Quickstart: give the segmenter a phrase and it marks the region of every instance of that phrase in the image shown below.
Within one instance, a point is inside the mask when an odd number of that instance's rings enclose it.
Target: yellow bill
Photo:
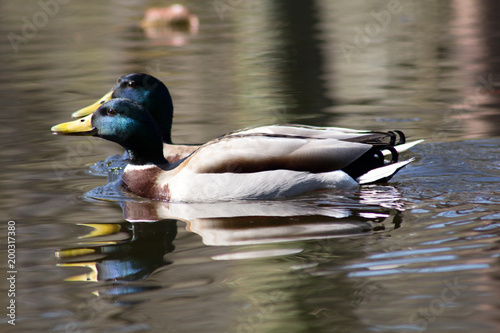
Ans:
[[[80,256],[95,254],[96,250],[89,248],[77,248],[75,249],[67,249],[59,250],[55,251],[55,256],[57,259],[72,258]]]
[[[83,118],[76,120],[59,124],[52,127],[51,130],[55,134],[63,134],[84,135],[88,135],[93,134],[95,130],[92,126],[91,121],[92,114]]]
[[[79,118],[84,117],[91,114],[96,110],[104,103],[112,99],[112,95],[113,91],[111,91],[106,94],[100,99],[96,102],[89,106],[83,108],[77,111],[72,114],[72,118]]]
[[[116,234],[121,230],[121,226],[118,224],[112,223],[84,223],[80,224],[77,225],[85,226],[94,229],[87,234],[83,236],[80,236],[77,238],[81,239],[86,238],[90,238],[115,234]],[[117,242],[112,242],[115,243]]]
[[[90,282],[88,281],[97,282],[98,280],[98,275],[97,262],[93,261],[88,262],[65,263],[56,264],[58,265],[56,266],[63,267],[79,267],[90,268],[91,270],[90,272],[66,278],[64,281],[85,281]]]

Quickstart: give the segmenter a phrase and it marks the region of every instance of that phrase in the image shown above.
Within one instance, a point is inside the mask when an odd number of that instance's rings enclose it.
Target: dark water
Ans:
[[[487,332],[499,332],[498,300],[500,296],[500,157],[498,153],[500,124],[500,3],[493,1],[185,1],[201,21],[197,34],[143,32],[138,24],[146,8],[161,4],[154,1],[86,2],[54,1],[5,1],[0,4],[1,144],[0,200],[1,222],[1,332]],[[120,75],[146,71],[166,82],[176,105],[173,133],[175,143],[200,143],[235,129],[253,125],[285,122],[379,130],[402,129],[412,138],[427,139],[406,155],[417,159],[386,185],[363,187],[353,193],[318,192],[287,200],[197,205],[156,203],[130,198],[104,177],[91,174],[89,167],[122,149],[96,138],[51,136],[49,128],[106,93]],[[9,296],[8,238],[9,220],[15,221],[15,297]],[[16,303],[16,326],[9,325],[6,308],[12,298]]]

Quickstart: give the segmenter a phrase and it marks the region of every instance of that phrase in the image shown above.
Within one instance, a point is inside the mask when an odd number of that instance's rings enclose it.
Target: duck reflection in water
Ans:
[[[395,228],[399,227],[401,210],[386,208],[380,206],[375,209],[359,208],[344,208],[325,202],[319,203],[291,201],[233,202],[193,204],[180,204],[155,201],[141,202],[131,200],[122,203],[124,218],[129,221],[140,222],[151,222],[167,218],[185,221],[187,231],[193,232],[201,236],[203,243],[210,246],[231,246],[264,244],[352,236],[365,234],[384,229],[386,224],[392,222]]]
[[[69,278],[68,280],[91,281],[134,281],[143,280],[160,267],[170,264],[164,260],[165,254],[174,251],[174,240],[177,234],[177,221],[186,222],[186,229],[201,236],[203,243],[210,246],[236,246],[323,239],[361,235],[384,230],[392,223],[391,229],[400,227],[402,209],[397,191],[391,186],[375,186],[365,188],[357,199],[343,197],[337,202],[330,200],[312,201],[304,200],[237,202],[185,204],[140,200],[122,200],[120,204],[126,221],[114,224],[106,223],[90,223],[82,225],[93,229],[85,236],[81,237],[85,242],[79,247],[57,250],[56,255],[60,266],[71,267],[77,266],[90,268],[90,272]]]
[[[175,220],[164,220],[153,223],[131,223],[126,221],[121,223],[96,223],[80,224],[85,227],[91,228],[91,232],[79,238],[85,240],[80,247],[62,249],[55,252],[55,256],[59,262],[57,266],[70,267],[84,267],[91,270],[85,273],[67,278],[66,281],[84,281],[95,282],[99,281],[114,282],[104,290],[100,290],[99,295],[121,295],[147,291],[160,287],[149,284],[131,284],[126,281],[137,281],[146,279],[150,274],[159,268],[172,263],[164,260],[164,255],[174,250],[173,241],[177,234],[177,225]]]

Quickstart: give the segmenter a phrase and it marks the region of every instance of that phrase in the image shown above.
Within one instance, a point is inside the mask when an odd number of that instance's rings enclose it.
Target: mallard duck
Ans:
[[[354,189],[363,184],[389,180],[394,174],[413,159],[398,162],[398,143],[404,144],[404,135],[400,132],[394,132],[357,134],[343,139],[313,137],[279,134],[241,133],[224,136],[204,144],[186,158],[170,164],[164,157],[162,134],[156,121],[144,106],[130,99],[115,98],[104,103],[90,116],[78,122],[70,131],[58,132],[56,127],[52,130],[58,134],[83,134],[95,136],[118,143],[125,148],[130,157],[130,162],[123,171],[122,180],[128,190],[139,196],[151,199],[176,202],[226,201],[236,199],[266,199],[286,197],[321,189]],[[390,161],[386,163],[384,155],[390,156]]]
[[[140,26],[143,30],[146,37],[152,40],[154,45],[166,45],[181,46],[188,43],[190,35],[197,34],[199,26],[199,21],[197,16],[191,12],[185,5],[175,4],[167,7],[155,7],[147,9]]]
[[[53,127],[53,131],[61,134],[73,132],[74,127],[78,128],[82,122],[89,122],[91,114],[104,103],[114,98],[128,98],[141,104],[150,112],[160,131],[164,143],[163,150],[165,159],[171,163],[183,159],[199,148],[199,145],[173,145],[171,138],[171,130],[173,115],[173,104],[168,88],[158,79],[150,75],[142,73],[132,73],[119,78],[113,88],[98,101],[73,113],[72,118],[88,117],[87,118],[59,124]],[[317,127],[301,125],[293,125],[286,124],[282,125],[256,126],[232,132],[226,135],[266,134],[275,135],[289,135],[309,137],[314,138],[351,139],[358,137],[366,138],[370,131],[358,130],[336,127]],[[417,141],[403,146],[399,146],[399,150],[405,150],[422,141]]]

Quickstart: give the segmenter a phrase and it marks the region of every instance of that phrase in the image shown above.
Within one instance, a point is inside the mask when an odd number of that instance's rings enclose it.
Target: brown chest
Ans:
[[[126,169],[122,177],[122,180],[128,190],[138,196],[150,199],[166,201],[170,201],[170,195],[167,184],[159,184],[158,180],[163,170],[157,167],[133,167],[128,170]]]

